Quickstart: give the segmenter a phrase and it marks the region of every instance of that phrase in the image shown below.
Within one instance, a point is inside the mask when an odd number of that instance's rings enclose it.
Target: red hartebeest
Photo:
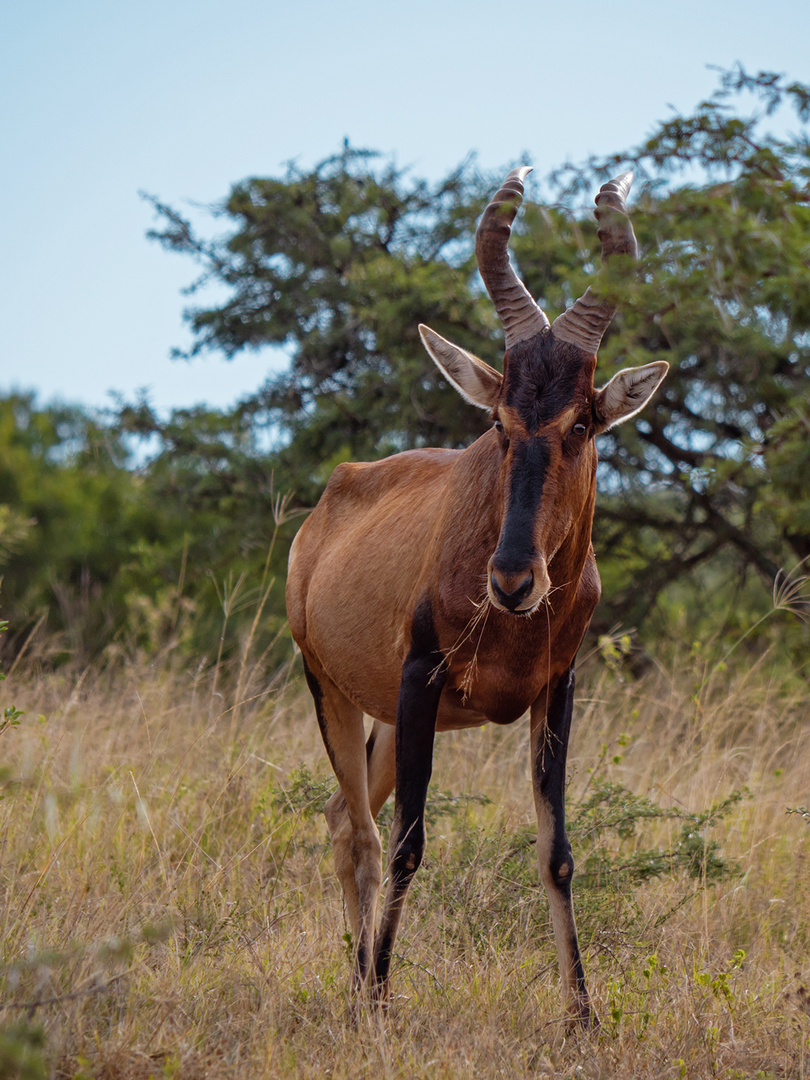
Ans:
[[[574,659],[601,591],[591,540],[598,459],[593,437],[640,411],[667,372],[663,361],[618,373],[600,390],[593,389],[596,351],[615,310],[589,290],[551,325],[510,266],[507,244],[528,168],[513,169],[483,215],[476,234],[477,264],[505,330],[504,374],[421,325],[421,338],[432,359],[466,400],[490,413],[493,427],[465,450],[428,449],[405,452],[375,463],[342,464],[336,468],[319,503],[299,532],[290,553],[287,598],[291,632],[300,647],[326,749],[340,786],[325,810],[356,948],[355,986],[377,1001],[387,1001],[390,959],[406,895],[424,850],[424,814],[435,731],[515,721],[529,710],[540,872],[548,894],[566,1007],[583,1025],[594,1023],[577,940],[571,892],[574,865],[564,821],[565,768],[574,692]],[[636,255],[636,241],[624,206],[632,175],[627,173],[602,187],[596,201],[603,255]],[[394,788],[395,814],[390,840],[388,885],[380,925],[375,938],[375,915],[382,876],[381,845],[375,817]],[[363,713],[375,719],[366,741]]]

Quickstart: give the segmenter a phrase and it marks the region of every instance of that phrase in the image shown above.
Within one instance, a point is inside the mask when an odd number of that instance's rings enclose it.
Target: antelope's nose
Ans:
[[[530,570],[527,574],[523,572],[510,574],[499,571],[496,567],[492,567],[490,575],[490,581],[493,593],[500,604],[510,612],[516,611],[520,605],[531,593],[534,585],[534,573]]]

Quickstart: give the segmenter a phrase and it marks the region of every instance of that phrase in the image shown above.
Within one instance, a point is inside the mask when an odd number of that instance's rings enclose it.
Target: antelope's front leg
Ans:
[[[375,942],[374,961],[374,995],[379,1002],[387,1003],[389,995],[389,970],[392,953],[407,893],[413,877],[421,862],[425,844],[424,816],[428,786],[432,769],[432,756],[438,706],[446,676],[429,605],[422,605],[414,615],[411,648],[403,666],[396,721],[396,763],[395,810],[389,845],[389,878],[382,918]]]
[[[564,1002],[571,1017],[585,1027],[596,1027],[600,1023],[590,1004],[578,942],[572,900],[572,882],[574,867],[571,846],[566,835],[564,802],[566,761],[573,707],[574,685],[573,664],[558,680],[549,698],[544,693],[531,709],[531,742],[533,787],[538,826],[537,848],[540,872],[548,897],[561,975]]]

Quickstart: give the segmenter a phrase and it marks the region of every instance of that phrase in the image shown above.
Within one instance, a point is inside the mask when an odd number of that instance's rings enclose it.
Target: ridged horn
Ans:
[[[637,243],[627,212],[625,203],[633,178],[633,172],[626,172],[603,185],[595,199],[596,207],[595,215],[599,224],[597,234],[601,242],[603,261],[615,254],[625,254],[637,259],[638,253]],[[616,311],[616,306],[599,300],[589,289],[571,307],[557,318],[552,325],[552,332],[557,339],[571,343],[594,355]]]
[[[504,329],[506,350],[550,327],[549,321],[518,277],[510,261],[508,247],[512,225],[524,194],[523,180],[532,169],[524,166],[512,170],[483,213],[476,232],[475,249],[478,268]]]

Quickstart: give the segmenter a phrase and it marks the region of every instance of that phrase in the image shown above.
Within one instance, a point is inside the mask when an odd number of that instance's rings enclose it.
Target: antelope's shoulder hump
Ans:
[[[348,462],[338,465],[333,471],[317,509],[333,509],[343,502],[365,502],[372,505],[387,497],[395,497],[403,492],[438,480],[445,474],[461,451],[431,448],[407,451],[373,462]]]

